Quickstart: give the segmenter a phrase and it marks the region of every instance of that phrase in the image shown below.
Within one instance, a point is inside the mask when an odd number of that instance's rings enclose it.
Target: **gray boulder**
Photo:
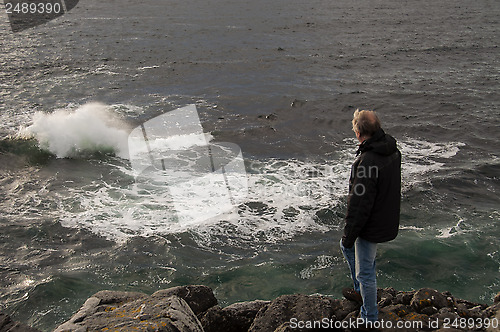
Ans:
[[[303,330],[299,328],[294,328],[295,322],[319,322],[325,319],[335,319],[334,312],[335,309],[332,304],[332,300],[326,297],[320,296],[315,296],[297,295],[284,295],[277,298],[268,305],[262,308],[258,313],[250,327],[249,332],[258,332],[287,331],[292,327],[295,332]]]
[[[75,315],[68,321],[56,328],[55,332],[71,331],[78,332],[107,329],[126,330],[150,330],[173,331],[203,332],[203,328],[192,308],[199,313],[204,311],[217,302],[210,288],[203,286],[187,286],[183,287],[176,287],[157,292],[150,296],[142,293],[131,292],[101,291],[89,298]]]
[[[102,312],[89,317],[84,322],[86,328],[91,331],[101,331],[106,328],[118,330],[137,330],[141,331],[153,330],[170,331],[174,332],[181,331],[204,332],[200,323],[187,303],[182,299],[176,296],[171,296],[166,298],[156,299],[149,298],[144,300],[138,300],[127,303],[113,310]]]
[[[410,305],[412,299],[416,292],[417,291],[411,291],[409,292],[398,292],[393,300],[392,304],[399,304]]]
[[[422,311],[427,312],[430,310],[433,311],[432,314],[436,313],[438,310],[448,305],[448,301],[446,296],[435,290],[427,288],[422,288],[415,293],[410,303],[410,304],[417,312],[421,313]],[[430,308],[432,309],[425,309]]]
[[[217,306],[210,308],[203,316],[200,320],[205,332],[217,332],[221,331],[228,332],[235,332],[248,331],[257,314],[262,308],[267,306],[271,301],[266,301],[256,300],[256,301],[236,303],[224,308]]]
[[[341,300],[332,300],[332,305],[334,309],[334,314],[336,318],[336,319],[341,321],[345,319],[350,313],[354,312],[358,313],[361,305],[356,302],[345,299]]]
[[[195,314],[198,315],[204,312],[210,308],[218,304],[218,302],[213,293],[212,289],[206,286],[202,285],[191,285],[187,286],[180,286],[158,291],[151,295],[152,298],[159,298],[168,297],[174,295],[179,297],[185,300]]]

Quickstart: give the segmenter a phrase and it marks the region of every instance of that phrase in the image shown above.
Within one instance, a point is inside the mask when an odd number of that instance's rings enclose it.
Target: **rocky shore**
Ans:
[[[272,332],[326,330],[335,331],[354,331],[360,327],[357,323],[360,304],[346,299],[335,299],[326,296],[293,294],[281,296],[271,301],[255,301],[236,303],[222,308],[209,287],[197,285],[175,287],[158,291],[151,295],[136,292],[100,291],[89,298],[72,318],[57,328],[54,332],[75,331],[165,331],[200,332]],[[378,331],[500,331],[500,291],[491,305],[476,303],[456,298],[448,292],[442,293],[432,289],[422,289],[404,292],[390,288],[378,289],[379,305],[379,320]],[[35,329],[12,322],[8,316],[2,315],[0,319],[0,331],[36,331]]]

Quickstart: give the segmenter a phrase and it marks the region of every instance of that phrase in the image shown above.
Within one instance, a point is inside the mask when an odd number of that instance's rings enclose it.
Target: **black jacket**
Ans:
[[[349,184],[349,191],[347,213],[345,219],[345,224],[343,240],[343,245],[348,248],[352,247],[358,236],[368,241],[378,243],[393,240],[397,235],[399,227],[401,184],[401,154],[397,147],[395,139],[380,129],[371,137],[360,145],[357,153],[359,156],[352,166]]]

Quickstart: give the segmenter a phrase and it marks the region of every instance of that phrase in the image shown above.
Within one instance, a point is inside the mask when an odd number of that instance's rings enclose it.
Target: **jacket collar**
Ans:
[[[357,156],[361,153],[371,150],[372,148],[370,145],[374,142],[378,141],[384,137],[385,133],[381,127],[380,129],[375,132],[371,137],[365,140],[360,144],[356,153],[356,157]]]

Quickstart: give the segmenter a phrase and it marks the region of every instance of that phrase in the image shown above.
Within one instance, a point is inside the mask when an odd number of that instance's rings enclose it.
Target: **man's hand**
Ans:
[[[342,238],[342,246],[345,248],[350,249],[354,246],[354,242],[352,241],[347,241],[347,239],[345,235]]]

